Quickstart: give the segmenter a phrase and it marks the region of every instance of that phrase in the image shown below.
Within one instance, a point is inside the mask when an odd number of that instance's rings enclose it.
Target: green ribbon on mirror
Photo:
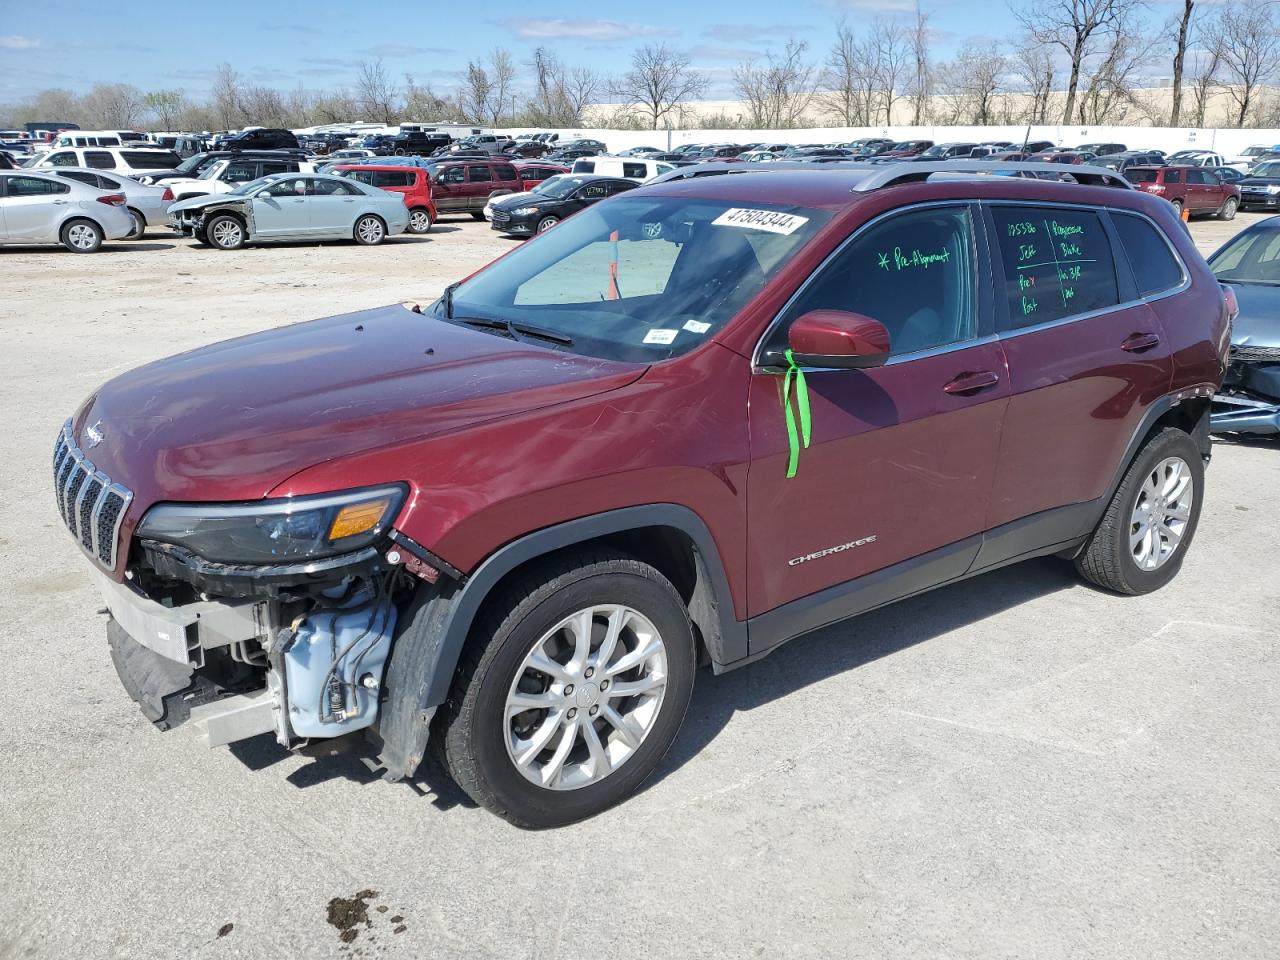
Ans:
[[[789,448],[788,464],[786,476],[789,480],[796,475],[802,442],[805,449],[810,446],[811,432],[811,420],[808,390],[804,372],[795,361],[791,349],[785,352],[788,368],[784,377],[782,398],[785,411],[785,417]],[[796,416],[792,408],[791,397],[793,382],[795,387],[796,406],[799,414],[799,429],[797,429]]]

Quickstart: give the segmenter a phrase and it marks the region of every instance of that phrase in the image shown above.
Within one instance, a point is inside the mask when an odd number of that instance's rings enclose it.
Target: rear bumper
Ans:
[[[1211,415],[1211,430],[1216,433],[1227,432],[1261,434],[1280,433],[1280,403],[1251,397],[1241,394],[1219,394],[1214,397]]]

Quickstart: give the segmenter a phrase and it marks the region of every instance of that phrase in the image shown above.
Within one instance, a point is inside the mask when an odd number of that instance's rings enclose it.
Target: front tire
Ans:
[[[484,221],[484,216],[483,211],[474,211],[474,210],[469,213],[473,219],[479,221]]]
[[[90,253],[97,252],[100,248],[104,239],[102,230],[97,224],[86,219],[74,219],[67,222],[62,228],[60,234],[60,241],[66,249],[75,253]]]
[[[1131,464],[1104,515],[1075,564],[1079,573],[1088,581],[1118,593],[1133,595],[1151,592],[1167,584],[1178,573],[1197,526],[1203,499],[1204,463],[1198,447],[1188,434],[1175,428],[1164,428],[1147,442]]]
[[[558,217],[552,216],[548,216],[541,219],[537,224],[536,231],[539,234],[544,233],[551,229],[560,222]]]
[[[353,236],[356,243],[360,245],[379,245],[386,239],[386,226],[380,218],[374,215],[364,215],[357,220],[354,226]]]
[[[243,247],[247,239],[245,224],[236,216],[228,214],[222,214],[214,217],[206,223],[205,234],[210,245],[220,250],[235,250]]]
[[[677,735],[691,695],[696,659],[693,634],[686,607],[672,584],[652,566],[629,558],[595,555],[566,560],[525,576],[494,601],[486,618],[477,626],[441,720],[441,734],[434,738],[453,779],[476,802],[525,829],[559,826],[593,816],[631,796],[656,767]]]

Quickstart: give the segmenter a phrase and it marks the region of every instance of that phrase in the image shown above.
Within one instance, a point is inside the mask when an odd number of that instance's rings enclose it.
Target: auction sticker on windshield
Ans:
[[[809,218],[770,210],[741,208],[731,208],[714,220],[713,225],[729,226],[760,230],[783,235],[789,235],[807,223]]]
[[[674,342],[678,331],[673,329],[653,329],[648,332],[644,338],[643,343],[648,344],[655,344],[668,345]]]

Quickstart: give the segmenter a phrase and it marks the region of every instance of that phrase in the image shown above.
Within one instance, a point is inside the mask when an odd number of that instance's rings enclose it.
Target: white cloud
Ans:
[[[40,40],[18,35],[5,35],[0,37],[0,48],[21,50],[39,48],[41,44]]]
[[[631,24],[607,20],[589,19],[536,18],[512,17],[502,22],[518,38],[528,40],[564,40],[609,41],[622,40],[639,36],[668,35],[675,31],[644,24]]]

